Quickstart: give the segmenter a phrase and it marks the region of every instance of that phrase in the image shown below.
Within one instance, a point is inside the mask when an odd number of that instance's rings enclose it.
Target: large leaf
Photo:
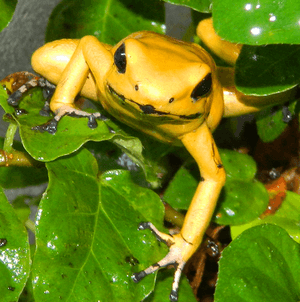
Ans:
[[[285,118],[283,110],[283,106],[277,106],[279,107],[268,108],[260,112],[256,115],[256,119],[257,131],[260,138],[263,142],[270,142],[274,140],[284,131],[288,124]],[[294,116],[297,102],[292,102],[289,106],[285,106],[288,110],[292,118]]]
[[[102,42],[114,45],[129,34],[141,30],[150,30],[163,33],[165,29],[164,23],[164,13],[163,2],[156,0],[151,1],[125,0],[108,0],[104,1],[82,0],[63,0],[53,11],[47,28],[46,41],[50,41],[62,38],[80,38],[86,35],[94,35]]]
[[[0,0],[0,12],[1,10],[0,19],[0,31],[6,27],[9,23],[11,20],[15,10],[15,8],[17,4],[17,0]]]
[[[1,187],[0,194],[0,279],[1,301],[6,302],[17,301],[22,292],[30,273],[30,252],[27,232],[25,228],[18,218],[14,210],[7,200]]]
[[[253,45],[257,45],[281,43],[300,44],[300,38],[299,23],[300,15],[300,2],[297,0],[284,0],[280,1],[266,0],[259,1],[239,0],[235,0],[234,3],[230,0],[214,0],[213,5],[213,9],[214,27],[219,35],[226,40],[239,43]]]
[[[119,170],[103,173],[99,181],[97,177],[98,171],[96,161],[88,151],[84,149],[78,153],[46,164],[49,170],[49,186],[40,204],[37,221],[36,239],[37,247],[33,267],[33,277],[34,293],[36,301],[71,301],[78,300],[97,301],[140,301],[148,295],[154,288],[155,274],[149,276],[136,285],[131,279],[132,274],[159,260],[167,251],[166,246],[158,243],[155,237],[148,231],[138,231],[137,227],[141,221],[151,221],[161,229],[164,213],[163,206],[158,196],[150,190],[139,187],[132,182],[128,172]]]
[[[268,224],[249,229],[243,233],[237,238],[222,252],[222,256],[219,265],[219,279],[217,285],[215,296],[215,302],[221,302],[261,301],[268,302],[297,302],[300,298],[300,248],[299,244],[292,240],[286,232],[282,228],[269,224]]]
[[[300,196],[295,193],[287,191],[286,194],[287,194],[280,208],[276,212],[275,214],[267,216],[263,219],[259,218],[259,217],[252,221],[246,224],[231,227],[231,235],[233,239],[235,238],[245,230],[254,226],[267,223],[271,223],[279,226],[285,229],[294,240],[300,243],[300,230],[299,226],[300,216]]]
[[[42,161],[50,161],[62,156],[67,155],[77,150],[86,142],[90,140],[97,141],[110,140],[114,141],[115,137],[117,145],[121,145],[125,148],[129,145],[131,155],[136,157],[137,162],[142,160],[142,146],[138,139],[132,137],[127,135],[112,122],[108,120],[106,122],[102,121],[98,121],[98,127],[94,129],[90,129],[87,125],[87,119],[83,118],[75,119],[66,115],[59,123],[57,132],[53,135],[46,132],[42,132],[31,129],[48,121],[51,118],[42,116],[39,113],[45,103],[40,90],[35,90],[35,93],[25,96],[20,103],[20,108],[25,109],[27,113],[19,116],[14,114],[14,109],[6,103],[7,95],[0,86],[1,93],[0,98],[0,103],[6,112],[12,114],[16,121],[19,125],[22,142],[26,150],[34,159]]]

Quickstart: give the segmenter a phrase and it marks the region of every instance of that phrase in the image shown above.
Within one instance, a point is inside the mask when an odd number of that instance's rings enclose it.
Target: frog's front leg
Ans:
[[[193,198],[190,206],[185,218],[184,224],[179,234],[173,236],[161,233],[151,223],[143,223],[140,228],[149,228],[161,239],[166,242],[170,249],[166,257],[157,263],[138,273],[133,276],[133,280],[137,282],[147,275],[155,271],[161,267],[173,264],[175,265],[175,272],[174,279],[170,296],[170,301],[177,301],[178,293],[178,287],[181,273],[185,264],[197,249],[201,243],[202,239],[211,219],[221,190],[225,182],[226,175],[216,146],[209,128],[205,122],[194,132],[190,132],[182,137],[182,142],[196,161],[201,171],[201,181],[198,186]]]
[[[37,129],[55,132],[58,121],[65,115],[69,115],[79,117],[86,117],[89,119],[88,124],[91,128],[95,127],[96,123],[95,119],[101,117],[100,113],[88,113],[77,108],[74,103],[76,96],[79,94],[97,101],[97,87],[103,93],[101,89],[104,78],[108,70],[113,63],[113,57],[107,45],[100,43],[94,36],[87,36],[79,40],[65,40],[55,41],[47,44],[35,52],[32,58],[32,64],[35,71],[40,74],[46,77],[57,86],[50,102],[50,109],[55,115],[54,119],[50,121],[50,125],[43,125]]]

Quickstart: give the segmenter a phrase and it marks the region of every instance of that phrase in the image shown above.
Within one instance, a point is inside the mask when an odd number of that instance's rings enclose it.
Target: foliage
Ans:
[[[153,141],[134,131],[108,116],[105,121],[98,121],[97,129],[88,129],[86,119],[63,118],[55,135],[32,130],[32,126],[42,124],[50,118],[38,115],[44,103],[41,91],[36,89],[25,96],[20,105],[27,115],[15,115],[13,108],[7,105],[7,92],[0,86],[0,103],[6,113],[5,120],[19,127],[22,145],[14,142],[12,147],[35,160],[31,167],[1,167],[0,181],[2,188],[18,188],[49,181],[47,189],[38,202],[38,212],[34,228],[28,217],[29,210],[22,197],[9,204],[3,192],[0,192],[0,273],[2,301],[72,301],[95,301],[99,300],[122,301],[167,301],[172,279],[170,272],[165,270],[147,277],[140,284],[134,284],[129,276],[159,260],[167,251],[166,246],[159,243],[149,231],[137,231],[138,224],[143,221],[150,221],[163,231],[164,208],[159,196],[149,188],[156,190],[175,209],[186,210],[200,178],[197,168],[187,153]],[[214,222],[230,225],[234,241],[224,250],[220,264],[220,274],[216,294],[216,301],[284,301],[299,301],[300,294],[299,253],[299,196],[288,192],[286,201],[275,215],[259,218],[268,205],[268,194],[261,182],[255,179],[257,168],[252,157],[229,150],[221,150],[221,157],[227,172],[227,181],[220,198],[214,217]],[[202,13],[213,12],[215,28],[220,35],[228,40],[246,44],[237,63],[236,80],[239,90],[246,94],[271,95],[286,91],[299,83],[299,45],[280,45],[284,43],[300,44],[298,24],[300,9],[298,0],[276,2],[266,0],[255,6],[243,1],[218,0],[210,1],[172,0],[167,2],[190,7]],[[136,1],[122,0],[100,1],[77,1],[63,0],[52,13],[46,35],[47,41],[62,38],[78,38],[88,34],[96,35],[102,42],[113,44],[134,31],[149,30],[165,33],[163,3],[159,1]],[[282,105],[257,115],[259,134],[263,140],[270,141],[278,137],[287,125],[282,119]],[[181,280],[179,301],[196,301],[186,279]],[[36,233],[36,248],[31,251],[24,225]],[[8,8],[2,28],[9,22],[16,2]],[[295,101],[287,105],[292,115],[298,115],[299,111]],[[5,152],[7,141],[12,141],[14,134],[9,131],[1,143]],[[169,164],[169,160],[180,153],[176,171]],[[8,1],[0,1],[0,8],[6,8]]]

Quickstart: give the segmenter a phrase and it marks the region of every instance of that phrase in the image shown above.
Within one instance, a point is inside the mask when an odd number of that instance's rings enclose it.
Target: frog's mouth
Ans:
[[[162,116],[167,116],[176,117],[180,119],[191,120],[199,118],[199,117],[203,115],[201,113],[197,113],[189,115],[179,115],[173,114],[169,112],[160,111],[155,109],[155,107],[149,104],[147,105],[143,105],[136,102],[130,99],[127,99],[124,95],[117,93],[108,83],[108,88],[110,92],[111,93],[116,96],[124,103],[132,103],[138,106],[143,113],[146,114],[152,114]]]

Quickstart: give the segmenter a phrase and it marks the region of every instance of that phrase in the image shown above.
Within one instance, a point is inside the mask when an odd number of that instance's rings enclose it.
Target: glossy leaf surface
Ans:
[[[84,149],[73,155],[47,164],[50,179],[49,186],[40,204],[37,221],[37,228],[36,233],[37,247],[33,267],[33,282],[35,299],[45,301],[61,300],[62,301],[86,300],[135,301],[140,301],[152,291],[154,287],[155,275],[149,276],[136,285],[131,279],[131,275],[157,261],[167,252],[167,247],[159,243],[150,231],[138,231],[137,227],[141,221],[151,221],[161,229],[164,214],[163,207],[158,196],[150,190],[139,187],[131,181],[129,173],[125,171],[117,170],[102,174],[99,181],[97,176],[98,172],[96,161],[88,151]]]
[[[286,191],[286,197],[282,204],[275,214],[267,216],[263,219],[259,218],[259,217],[252,221],[246,224],[231,227],[231,235],[233,239],[235,238],[245,230],[247,229],[261,224],[270,223],[277,225],[285,229],[294,240],[300,243],[300,230],[299,226],[300,216],[300,198],[298,194],[292,192]]]
[[[259,1],[247,0],[235,0],[234,3],[229,0],[214,0],[213,5],[213,9],[214,27],[219,35],[226,40],[233,42],[252,45],[273,44],[282,43],[299,44],[300,38],[299,24],[300,14],[300,2],[297,0],[284,0],[280,1],[266,0]]]
[[[163,33],[165,29],[164,22],[164,13],[163,2],[155,0],[153,1],[141,1],[121,0],[101,1],[85,0],[81,1],[63,0],[55,9],[51,15],[47,30],[46,41],[50,41],[63,38],[80,38],[86,35],[94,35],[102,42],[113,45],[117,43],[126,36],[134,32],[142,30],[150,30]]]
[[[1,187],[0,196],[0,281],[1,301],[6,302],[17,301],[25,285],[30,273],[30,252],[27,231],[17,216],[14,210],[7,200]]]
[[[300,248],[299,244],[292,240],[283,228],[269,224],[268,224],[249,229],[243,233],[237,238],[222,252],[222,256],[219,265],[220,269],[219,274],[219,278],[215,295],[215,302],[225,302],[230,301],[234,302],[247,301],[282,302],[282,301],[291,302],[299,301],[300,293]]]
[[[83,150],[77,154],[47,164],[50,181],[48,189],[41,202],[38,214],[36,235],[37,247],[33,267],[34,298],[49,301],[59,300],[64,301],[85,300],[106,300],[117,301],[121,299],[133,301],[139,301],[153,289],[154,283],[154,275],[147,278],[137,285],[131,279],[132,274],[150,264],[167,251],[165,246],[159,247],[155,238],[150,232],[137,232],[139,222],[150,220],[160,226],[163,219],[163,208],[158,197],[152,191],[135,186],[130,180],[129,174],[123,171],[109,172],[102,175],[99,183],[97,176],[97,165],[95,160],[87,150]]]

